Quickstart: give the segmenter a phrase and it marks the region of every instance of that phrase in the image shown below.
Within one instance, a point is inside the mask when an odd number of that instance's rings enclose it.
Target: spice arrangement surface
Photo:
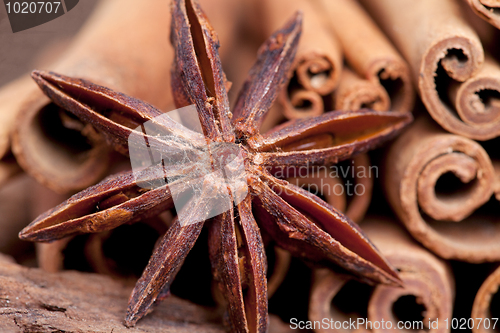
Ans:
[[[500,332],[500,149],[500,22],[497,0],[241,0],[117,0],[20,2],[5,0],[0,12],[0,266],[0,332],[459,332]]]

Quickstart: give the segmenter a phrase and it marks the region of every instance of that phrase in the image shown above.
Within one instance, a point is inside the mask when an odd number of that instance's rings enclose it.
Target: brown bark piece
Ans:
[[[412,70],[414,80],[422,100],[432,118],[449,132],[477,140],[487,140],[500,135],[500,120],[497,116],[498,102],[498,70],[490,71],[486,74],[482,72],[485,55],[478,36],[461,15],[459,4],[452,0],[435,1],[431,0],[416,1],[406,0],[390,0],[374,1],[360,0],[407,60]],[[460,99],[458,110],[454,101],[449,99],[457,89],[466,89],[467,96]],[[460,109],[469,110],[475,116],[468,115],[465,119]],[[493,121],[484,121],[492,117]],[[479,117],[479,121],[473,120]],[[498,68],[496,63],[493,67]]]
[[[492,25],[499,29],[500,29],[500,1],[496,0],[466,0],[468,4],[478,16]]]
[[[482,147],[477,143],[464,137],[448,134],[436,127],[431,120],[424,117],[419,119],[392,145],[386,158],[384,172],[386,193],[390,203],[400,219],[409,231],[417,240],[440,256],[447,259],[456,259],[476,263],[488,261],[496,261],[500,259],[500,227],[495,214],[477,216],[471,214],[491,198],[495,181],[494,171],[490,158]],[[449,172],[457,178],[454,184],[465,184],[453,193],[436,193],[436,184],[441,177]]]
[[[338,87],[334,93],[334,110],[342,110],[355,111],[364,108],[372,109],[378,111],[386,111],[390,109],[390,98],[383,86],[378,83],[363,78],[346,67],[344,67]]]
[[[322,6],[325,10],[325,14],[343,49],[346,60],[349,65],[361,78],[366,79],[375,84],[381,85],[390,101],[391,111],[412,112],[415,97],[414,95],[409,66],[386,37],[360,5],[354,0],[340,0],[336,1],[320,0]],[[371,95],[378,93],[375,85]],[[387,110],[390,108],[385,106],[379,110]]]
[[[134,328],[127,329],[123,324],[123,316],[131,289],[120,282],[103,276],[73,271],[55,274],[47,273],[37,269],[31,269],[17,265],[4,255],[0,255],[0,331],[5,333],[16,332],[87,332],[91,333],[104,332],[225,332],[212,311],[173,296],[164,302]]]

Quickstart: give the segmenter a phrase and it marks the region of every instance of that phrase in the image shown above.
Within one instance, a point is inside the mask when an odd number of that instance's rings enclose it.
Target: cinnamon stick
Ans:
[[[298,88],[287,94],[284,93],[280,95],[279,99],[283,106],[283,115],[288,119],[295,119],[311,117],[320,115],[325,112],[322,96],[318,93],[314,91]]]
[[[472,214],[492,197],[495,181],[495,173],[490,159],[486,152],[478,143],[463,137],[445,133],[426,117],[421,117],[392,145],[386,157],[384,170],[386,194],[393,209],[411,234],[424,245],[443,258],[462,260],[475,263],[500,260],[500,225],[495,220],[497,214],[485,212]]]
[[[490,101],[496,101],[498,94],[498,83],[490,83],[499,79],[492,74],[487,77],[481,76],[485,56],[478,36],[461,15],[458,3],[452,0],[435,1],[425,0],[416,2],[407,0],[391,0],[373,1],[361,0],[361,2],[399,49],[410,65],[419,94],[430,115],[447,131],[477,140],[487,140],[500,135],[500,124],[498,120],[487,122],[482,121],[476,122],[470,120],[477,117],[482,118],[481,113],[490,113]],[[449,100],[450,91],[463,84],[467,85],[470,80],[476,81],[475,87],[466,91],[469,96],[460,100],[460,108],[465,109],[469,107],[463,103],[475,100],[469,111],[476,115],[464,117],[455,115],[457,110],[456,103]],[[490,114],[496,114],[495,110]]]
[[[355,111],[363,108],[367,108],[379,111],[386,111],[390,109],[390,98],[383,86],[376,82],[366,79],[364,79],[346,67],[344,67],[342,73],[339,85],[334,94],[334,109],[337,110]]]
[[[360,77],[373,83],[381,85],[385,91],[384,103],[390,102],[390,107],[384,105],[383,110],[389,110],[405,112],[411,112],[413,108],[414,95],[409,67],[390,42],[357,1],[349,0],[330,1],[326,0],[320,0],[324,12],[343,49],[346,62]],[[382,94],[374,89],[371,93],[372,97]],[[371,90],[367,90],[366,95]]]
[[[450,99],[455,106],[457,112],[463,122],[473,126],[484,127],[484,130],[495,133],[495,136],[500,135],[500,65],[492,57],[486,57],[485,62],[481,69],[477,73],[460,85],[452,86],[449,93]]]
[[[351,277],[327,270],[316,270],[312,286],[309,311],[309,320],[323,322],[324,318],[333,319],[333,322],[353,321],[361,324],[356,327],[354,332],[387,332],[397,330],[398,313],[404,313],[409,316],[416,317],[422,316],[422,325],[414,330],[430,330],[434,332],[449,332],[443,323],[444,319],[451,318],[454,295],[454,281],[451,271],[446,262],[438,258],[417,244],[396,224],[384,219],[371,219],[363,222],[363,229],[382,253],[399,271],[404,287],[398,288],[378,285],[373,288],[363,288],[357,285],[349,286]],[[337,331],[342,331],[322,326],[314,331],[318,333]],[[348,297],[340,307],[335,306],[337,297],[344,293],[344,297]],[[354,294],[345,295],[344,288],[349,288]],[[442,324],[433,327],[428,324],[437,321]],[[382,321],[387,323],[382,327]]]
[[[418,330],[431,330],[435,332],[449,332],[449,328],[442,322],[446,319],[451,320],[455,290],[453,276],[450,268],[446,262],[438,258],[417,244],[396,224],[383,219],[372,219],[363,223],[363,229],[392,265],[398,268],[399,273],[405,288],[398,288],[376,285],[368,304],[368,320],[374,322],[391,321],[394,328],[397,324],[399,313],[417,317],[422,316],[423,327]],[[389,332],[393,329],[374,329],[373,332]],[[434,327],[433,322],[438,323]]]
[[[478,16],[492,25],[499,29],[500,29],[500,1],[496,0],[466,0],[468,4]]]
[[[342,52],[339,44],[335,36],[330,32],[326,23],[321,17],[321,13],[313,2],[300,0],[282,0],[272,1],[260,0],[258,4],[262,11],[263,22],[261,23],[262,27],[262,34],[268,36],[280,26],[299,9],[303,14],[303,20],[302,33],[294,64],[291,85],[295,82],[302,88],[309,91],[313,91],[321,95],[325,95],[331,93],[337,85],[342,67]],[[291,96],[287,96],[287,91],[284,90],[285,98],[291,99]]]
[[[484,333],[495,332],[498,330],[498,326],[493,330],[493,318],[498,318],[500,299],[500,294],[499,290],[500,286],[500,267],[499,267],[490,275],[489,275],[480,288],[475,298],[473,305],[471,316],[475,320],[475,324],[472,330],[475,333]]]

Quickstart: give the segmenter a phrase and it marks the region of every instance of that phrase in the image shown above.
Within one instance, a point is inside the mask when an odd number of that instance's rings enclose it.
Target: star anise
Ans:
[[[328,165],[368,150],[397,134],[412,118],[407,114],[363,110],[359,112],[329,112],[319,117],[290,121],[263,135],[258,130],[263,119],[280,90],[285,86],[301,33],[301,14],[297,14],[280,30],[271,36],[259,50],[257,63],[253,66],[231,115],[227,94],[228,85],[219,59],[217,37],[196,1],[188,0],[174,0],[172,7],[171,41],[176,52],[172,70],[172,86],[177,108],[195,103],[203,133],[202,137],[166,117],[159,125],[168,136],[154,136],[138,130],[145,122],[154,121],[163,113],[149,104],[87,81],[35,70],[32,77],[53,102],[95,127],[117,151],[127,154],[129,135],[143,136],[150,147],[197,147],[204,144],[210,147],[211,168],[215,172],[218,167],[215,162],[225,152],[217,144],[228,144],[242,156],[244,168],[240,173],[246,187],[237,189],[219,183],[216,190],[234,199],[240,193],[247,194],[225,211],[209,219],[214,186],[205,186],[197,199],[190,198],[183,208],[184,214],[193,220],[207,220],[182,226],[178,217],[158,244],[130,298],[125,324],[131,327],[147,313],[151,306],[167,296],[171,283],[204,226],[209,227],[209,252],[214,277],[227,301],[232,330],[240,332],[265,332],[268,324],[266,271],[267,265],[260,227],[271,235],[279,246],[306,260],[338,265],[364,281],[399,285],[400,281],[396,273],[354,223],[318,197],[279,178],[294,174],[298,168]],[[112,176],[72,197],[58,206],[40,216],[19,234],[22,239],[45,242],[76,234],[102,232],[155,215],[174,206],[171,187],[188,190],[193,183],[185,180],[197,168],[197,164],[186,163],[176,167],[164,167],[162,176],[149,167],[137,172],[127,172]],[[139,187],[138,178],[159,186]],[[191,178],[204,184],[207,179]],[[167,184],[165,177],[175,180]]]

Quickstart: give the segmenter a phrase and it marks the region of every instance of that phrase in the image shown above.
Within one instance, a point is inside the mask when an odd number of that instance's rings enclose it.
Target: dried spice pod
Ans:
[[[477,140],[487,140],[500,135],[500,121],[497,117],[498,111],[498,76],[495,77],[497,71],[488,75],[481,73],[485,57],[481,43],[476,33],[461,16],[459,4],[452,0],[435,1],[427,0],[417,2],[393,0],[371,1],[361,0],[362,3],[396,45],[411,66],[413,77],[421,98],[432,118],[449,132]],[[456,108],[456,101],[450,101],[450,95],[461,85],[468,85],[470,80],[473,87],[463,88],[468,95],[459,99],[460,107]],[[458,109],[468,110],[456,116]],[[483,118],[495,119],[495,121],[484,122]],[[462,117],[465,112],[466,118]]]
[[[478,16],[489,23],[494,26],[498,29],[500,29],[500,1],[496,0],[465,0],[468,4]]]
[[[311,292],[309,312],[309,320],[322,322],[323,318],[331,318],[335,321],[353,320],[358,324],[356,332],[387,332],[396,330],[400,314],[404,314],[409,318],[421,318],[422,326],[412,328],[416,330],[429,330],[433,332],[450,332],[441,321],[451,317],[454,297],[454,282],[452,273],[447,263],[432,254],[414,242],[405,231],[400,228],[397,224],[382,218],[370,218],[363,222],[363,228],[388,259],[398,270],[402,277],[404,288],[377,286],[372,289],[356,285],[350,287],[350,277],[337,273],[325,270],[316,270]],[[323,327],[314,331],[321,332],[342,331],[339,329],[333,330]],[[429,322],[439,321],[439,327],[429,327]],[[337,307],[338,302],[335,297],[343,297],[344,302]]]
[[[496,261],[500,259],[500,224],[495,220],[496,215],[483,211],[470,215],[491,198],[495,181],[494,169],[487,153],[479,144],[469,139],[443,132],[429,118],[421,117],[391,147],[386,157],[384,172],[386,193],[390,203],[400,219],[415,238],[427,247],[443,258],[456,259],[477,263],[487,261]]]
[[[262,32],[265,36],[269,35],[285,22],[293,13],[299,10],[303,12],[304,20],[302,36],[292,69],[297,84],[307,90],[313,91],[321,95],[325,95],[331,93],[337,85],[342,67],[342,50],[335,36],[332,35],[326,23],[323,19],[320,12],[314,2],[298,0],[286,0],[268,1],[262,0],[255,3],[262,11],[263,23]]]
[[[474,318],[475,322],[472,332],[477,333],[483,333],[496,332],[498,329],[498,322],[496,329],[494,328],[495,318],[498,318],[500,307],[500,266],[493,273],[489,275],[485,281],[484,281],[476,295],[472,309],[471,318]]]
[[[319,0],[330,25],[335,33],[343,49],[346,62],[361,78],[366,79],[374,84],[378,84],[383,87],[373,86],[372,90],[367,90],[366,94],[371,93],[373,99],[377,95],[384,100],[377,103],[384,103],[380,110],[388,110],[406,112],[411,112],[415,99],[409,66],[388,39],[377,26],[372,19],[356,1],[348,0],[331,1],[327,0]],[[383,88],[386,96],[380,97],[382,93],[377,90]],[[390,108],[384,105],[389,102]],[[336,104],[336,109],[345,109],[339,108]],[[342,76],[341,81],[345,79]]]
[[[367,108],[379,111],[386,111],[390,109],[391,102],[389,96],[383,86],[376,82],[363,78],[348,68],[344,66],[339,85],[333,95],[334,105],[334,109],[339,110],[348,110],[355,111],[363,108]]]

